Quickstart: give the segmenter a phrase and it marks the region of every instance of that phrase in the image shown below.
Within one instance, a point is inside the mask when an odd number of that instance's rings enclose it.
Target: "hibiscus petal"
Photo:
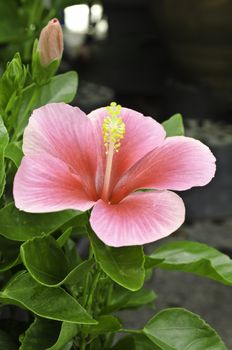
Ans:
[[[97,169],[96,148],[96,141],[94,131],[91,123],[89,119],[79,108],[70,106],[64,103],[51,103],[35,110],[34,111],[24,132],[23,149],[25,155],[42,155],[47,154],[57,158],[63,161],[67,164],[81,177],[87,192],[96,196],[95,183],[95,177]]]
[[[35,213],[52,212],[67,209],[74,209],[83,211],[87,210],[93,206],[94,200],[88,197],[84,190],[82,185],[77,175],[73,174],[65,163],[58,159],[48,155],[38,156],[25,156],[15,176],[13,192],[16,207],[25,211]]]
[[[115,187],[111,199],[112,202],[118,202],[130,193],[140,188],[147,188],[181,190],[185,190],[195,186],[203,186],[210,182],[215,173],[215,158],[207,146],[199,141],[192,138],[184,137],[178,136],[180,137],[170,137],[166,139],[160,147],[158,147],[146,155],[132,167],[129,170],[119,181]]]
[[[167,191],[153,191],[151,192],[140,192],[134,193],[123,199],[120,203],[111,205],[99,200],[94,207],[91,214],[90,221],[91,226],[99,238],[106,244],[110,246],[117,247],[124,246],[139,245],[155,241],[169,235],[180,227],[184,221],[185,215],[185,209],[184,204],[181,198],[173,192]]]
[[[111,188],[113,188],[118,179],[134,164],[146,154],[163,142],[166,134],[161,124],[160,124],[150,117],[144,117],[143,114],[127,108],[121,108],[120,116],[125,124],[125,134],[121,142],[119,152],[114,154],[111,182]],[[88,115],[94,125],[99,140],[98,153],[101,154],[101,159],[105,159],[105,148],[103,142],[102,129],[103,119],[108,116],[107,108],[99,108]],[[103,170],[105,166],[105,161],[101,166]]]

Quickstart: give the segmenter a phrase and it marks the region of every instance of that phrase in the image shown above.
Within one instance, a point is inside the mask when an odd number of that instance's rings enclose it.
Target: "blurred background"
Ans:
[[[0,70],[11,59],[16,51],[20,51],[25,63],[30,60],[33,41],[39,34],[42,27],[53,17],[58,17],[63,26],[65,45],[64,56],[60,70],[63,72],[72,69],[77,70],[79,77],[79,88],[74,103],[86,112],[109,103],[114,100],[126,107],[132,108],[152,117],[161,122],[177,112],[183,115],[187,136],[196,137],[210,146],[217,158],[217,176],[208,186],[181,193],[187,208],[187,219],[185,225],[175,234],[165,240],[188,239],[206,243],[217,248],[232,257],[232,197],[232,164],[231,160],[232,146],[232,0],[95,0],[90,1],[50,0],[0,0]],[[232,315],[231,288],[193,276],[176,272],[157,271],[151,283],[159,296],[156,305],[157,309],[170,306],[182,306],[198,313],[215,328],[224,339],[230,349],[232,348],[231,323]],[[135,319],[128,312],[128,324],[139,327],[150,315],[148,310]],[[156,245],[148,246],[148,250],[154,249]]]

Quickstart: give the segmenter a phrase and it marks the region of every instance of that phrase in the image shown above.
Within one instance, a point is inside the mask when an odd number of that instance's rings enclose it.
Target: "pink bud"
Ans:
[[[40,34],[38,45],[38,49],[40,60],[41,65],[44,66],[48,66],[53,60],[57,59],[61,59],[63,51],[63,37],[62,28],[60,24],[58,19],[54,18],[54,19],[50,20],[47,25],[43,28]]]

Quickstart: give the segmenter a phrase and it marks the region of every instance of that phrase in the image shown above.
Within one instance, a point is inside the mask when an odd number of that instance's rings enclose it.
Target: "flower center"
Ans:
[[[110,182],[114,152],[118,152],[121,144],[121,140],[125,133],[125,124],[120,116],[119,118],[121,110],[121,106],[116,104],[115,102],[112,102],[110,106],[106,107],[106,109],[109,114],[103,121],[103,130],[104,144],[106,148],[106,157],[107,155],[106,163],[106,167],[103,187],[102,198],[103,200],[108,201],[109,199],[109,192]]]

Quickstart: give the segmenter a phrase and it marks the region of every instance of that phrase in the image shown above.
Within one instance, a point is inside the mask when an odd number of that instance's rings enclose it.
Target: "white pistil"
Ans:
[[[113,144],[112,140],[108,146],[108,151],[105,153],[107,154],[106,167],[104,181],[102,196],[102,199],[106,201],[108,201],[109,191],[110,182],[112,167],[114,151],[114,142]]]

